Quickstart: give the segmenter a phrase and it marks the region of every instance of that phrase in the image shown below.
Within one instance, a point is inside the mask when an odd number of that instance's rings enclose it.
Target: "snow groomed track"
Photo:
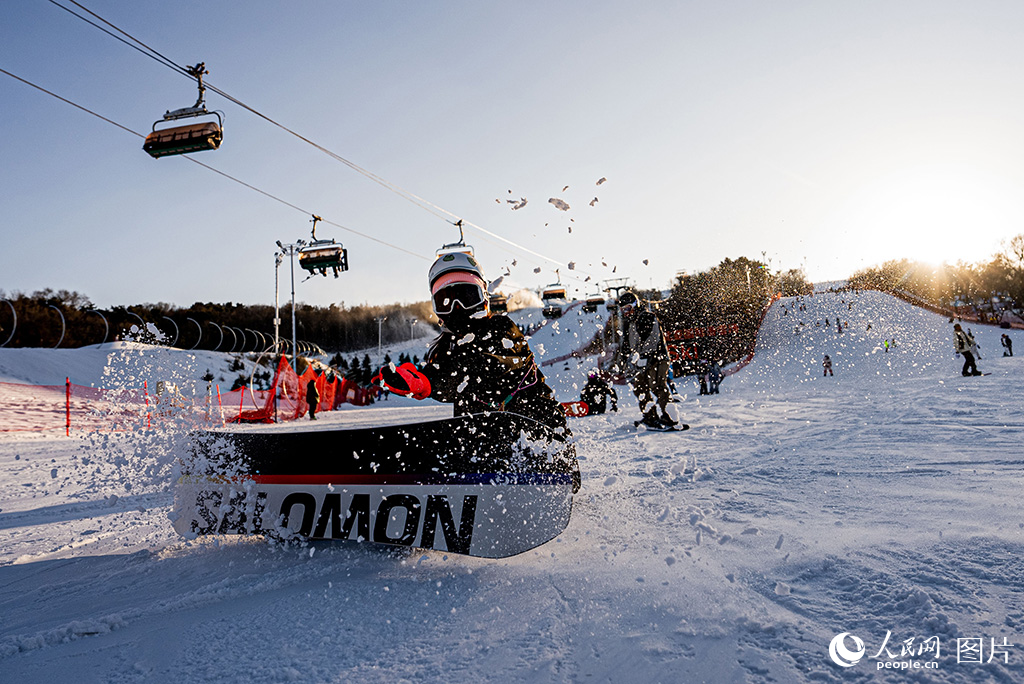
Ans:
[[[830,682],[869,681],[1003,682],[1024,680],[1024,517],[1018,505],[1022,471],[1021,360],[1000,356],[999,329],[972,327],[982,346],[983,378],[961,378],[948,320],[877,293],[834,295],[779,301],[767,315],[752,363],[723,382],[721,395],[699,397],[694,384],[679,382],[681,417],[694,428],[680,435],[635,432],[636,403],[623,391],[621,412],[573,420],[584,483],[565,533],[529,553],[503,560],[466,558],[439,552],[390,553],[355,543],[319,542],[296,548],[231,537],[183,544],[167,521],[177,436],[158,434],[1,438],[0,454],[0,671],[13,680],[278,682],[283,681],[589,681]],[[568,360],[545,369],[561,400],[574,399],[588,362]],[[339,412],[328,419],[343,424],[398,420],[407,408],[393,400],[376,408]],[[829,657],[829,643],[845,632],[863,641],[863,654],[846,669]],[[565,337],[544,331],[542,358],[563,355],[580,344],[568,318],[561,321]],[[834,360],[835,377],[822,378],[821,359],[827,352]],[[984,647],[981,662],[968,662],[971,644]]]

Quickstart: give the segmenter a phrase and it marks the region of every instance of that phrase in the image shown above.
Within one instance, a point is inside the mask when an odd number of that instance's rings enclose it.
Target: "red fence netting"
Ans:
[[[0,382],[0,432],[27,432],[84,430],[88,431],[148,429],[173,424],[196,425],[216,425],[234,422],[273,422],[295,420],[307,414],[306,392],[309,381],[315,383],[320,397],[317,412],[334,410],[344,402],[363,407],[372,401],[370,391],[329,371],[318,374],[311,365],[299,376],[286,359],[282,356],[270,390],[257,390],[246,387],[222,393],[217,385],[209,385],[205,394],[198,396],[184,396],[173,383],[160,382],[153,389],[146,382],[142,388],[105,389],[72,384],[68,378],[65,385],[50,386]]]

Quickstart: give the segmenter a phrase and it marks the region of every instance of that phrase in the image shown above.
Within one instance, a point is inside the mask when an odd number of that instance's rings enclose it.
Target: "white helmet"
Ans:
[[[467,272],[476,275],[486,284],[486,280],[479,265],[473,256],[463,252],[451,252],[440,255],[429,270],[429,285],[432,290],[436,281],[444,274],[455,271]]]

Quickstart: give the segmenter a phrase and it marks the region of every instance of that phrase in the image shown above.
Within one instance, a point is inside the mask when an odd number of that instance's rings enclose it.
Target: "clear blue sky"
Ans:
[[[935,262],[986,259],[1008,238],[1024,231],[1024,50],[1024,4],[1017,2],[516,2],[144,2],[82,0],[85,6],[180,64],[207,63],[208,82],[389,182],[526,249],[510,246],[471,228],[466,233],[492,279],[509,269],[511,283],[539,287],[554,280],[558,262],[565,282],[590,288],[567,277],[630,277],[642,286],[666,287],[677,270],[701,271],[730,256],[770,257],[773,267],[804,267],[812,280],[843,278],[858,268],[901,256]],[[0,73],[0,288],[8,293],[52,287],[82,291],[99,306],[161,301],[186,306],[195,301],[273,302],[275,241],[309,237],[308,216],[180,158],[150,159],[139,139]],[[393,248],[322,223],[317,236],[336,238],[349,247],[351,270],[337,279],[320,277],[298,284],[298,299],[311,303],[386,303],[426,299],[426,272],[436,248],[458,236],[450,224],[211,92],[206,104],[226,114],[224,146],[194,158],[337,224],[403,248]],[[0,67],[144,134],[165,110],[193,104],[194,84],[44,0],[17,0],[0,9]],[[572,209],[562,213],[548,199],[562,198]],[[515,212],[507,198],[529,202]]]

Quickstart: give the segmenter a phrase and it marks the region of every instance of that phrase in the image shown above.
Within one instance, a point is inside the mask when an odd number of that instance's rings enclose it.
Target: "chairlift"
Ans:
[[[545,318],[560,318],[564,312],[564,307],[569,303],[565,286],[559,282],[547,286],[542,291],[541,298],[544,303],[544,307],[541,312]]]
[[[328,269],[332,270],[335,278],[339,277],[340,272],[348,270],[347,250],[333,239],[327,240],[318,240],[315,235],[316,223],[323,219],[313,214],[312,242],[300,248],[298,252],[299,265],[312,275],[318,274],[326,276]]]
[[[497,294],[491,294],[489,300],[489,308],[492,313],[508,313],[507,297],[505,295]]]
[[[561,283],[558,283],[547,286],[542,292],[542,300],[546,303],[552,300],[556,300],[567,301],[567,293],[565,288]]]
[[[435,255],[438,259],[446,254],[455,253],[463,253],[475,258],[474,249],[473,247],[465,243],[463,227],[463,222],[460,218],[454,225],[459,229],[460,237],[460,241],[453,243],[444,245],[435,251]]]
[[[583,312],[588,313],[595,313],[600,305],[606,304],[604,298],[601,294],[594,294],[596,295],[591,295],[586,298],[582,307]]]
[[[160,121],[154,122],[152,131],[145,139],[143,149],[154,158],[218,149],[223,139],[223,118],[219,112],[206,110],[205,101],[205,87],[202,81],[203,75],[208,74],[203,62],[187,68],[188,73],[198,80],[199,97],[194,106],[166,112]],[[216,121],[210,120],[161,128],[156,127],[163,122],[211,116],[216,117]]]

